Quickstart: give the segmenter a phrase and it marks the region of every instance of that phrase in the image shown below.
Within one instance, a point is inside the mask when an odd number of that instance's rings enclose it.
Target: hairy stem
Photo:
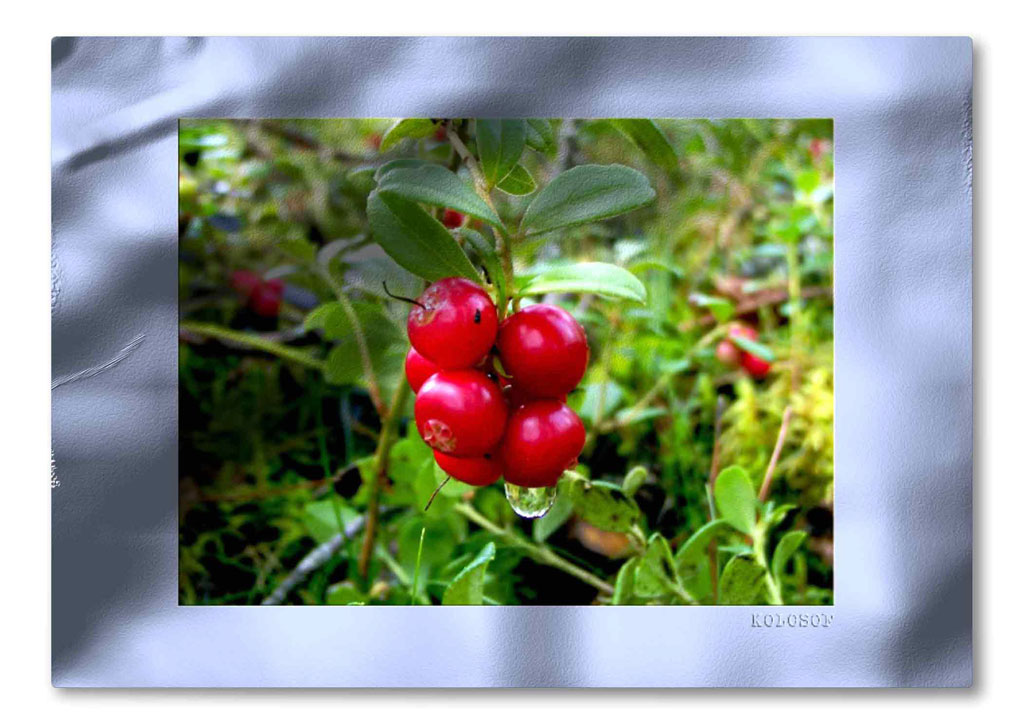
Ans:
[[[604,580],[566,560],[547,548],[527,541],[523,539],[512,531],[498,526],[484,516],[469,504],[460,503],[455,506],[455,510],[480,527],[501,538],[511,545],[521,548],[532,558],[538,562],[558,569],[584,582],[602,592],[609,595],[614,594],[614,588]]]

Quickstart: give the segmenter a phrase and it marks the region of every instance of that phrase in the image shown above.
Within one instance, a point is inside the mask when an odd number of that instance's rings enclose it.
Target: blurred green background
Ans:
[[[710,516],[708,487],[718,419],[718,466],[741,465],[760,484],[788,405],[793,416],[772,480],[771,500],[785,512],[773,540],[790,530],[807,534],[779,577],[786,604],[830,604],[833,590],[832,129],[831,120],[656,120],[673,154],[653,154],[613,120],[550,121],[556,139],[549,149],[524,154],[522,163],[541,187],[561,170],[585,163],[621,163],[644,172],[657,192],[655,204],[611,220],[544,235],[514,247],[516,275],[524,277],[568,260],[605,261],[628,269],[648,287],[646,306],[586,295],[547,299],[570,310],[587,329],[592,362],[580,389],[568,398],[590,431],[579,470],[615,486],[638,464],[648,471],[632,497],[642,516],[635,532],[604,531],[579,514],[564,494],[546,518],[522,520],[507,505],[501,485],[478,489],[449,482],[426,513],[422,508],[440,480],[405,411],[398,423],[366,576],[358,568],[371,492],[363,482],[382,429],[351,331],[306,322],[309,313],[343,289],[364,329],[381,396],[388,399],[401,378],[407,307],[384,296],[383,280],[394,294],[417,296],[424,283],[393,263],[372,240],[364,211],[376,168],[392,159],[417,158],[456,168],[456,154],[441,133],[381,146],[393,119],[349,120],[191,120],[180,125],[180,602],[199,604],[437,604],[479,559],[480,602],[488,604],[721,603],[716,583],[727,555],[749,551],[750,541],[735,533],[723,536],[709,561],[688,572],[683,598],[670,587],[611,593],[627,560],[643,561],[650,535],[659,533],[674,556]],[[718,361],[706,335],[736,320],[755,328],[775,358],[768,378],[757,380]],[[284,282],[284,300],[277,315],[256,314],[231,285],[239,269]],[[494,192],[503,219],[520,216],[530,198]]]

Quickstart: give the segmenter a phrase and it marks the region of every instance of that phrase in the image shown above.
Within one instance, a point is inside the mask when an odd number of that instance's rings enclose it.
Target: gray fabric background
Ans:
[[[52,106],[53,230],[53,451],[59,485],[53,489],[52,682],[67,686],[965,686],[972,678],[971,42],[967,39],[450,39],[57,38],[53,42]],[[827,608],[565,608],[177,607],[176,342],[176,126],[178,117],[500,116],[834,117],[836,125],[836,606]],[[752,613],[827,614],[830,626],[752,628]]]

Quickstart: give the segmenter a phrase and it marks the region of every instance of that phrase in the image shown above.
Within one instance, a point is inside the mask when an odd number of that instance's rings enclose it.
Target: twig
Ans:
[[[785,302],[790,298],[789,288],[773,288],[754,293],[748,298],[735,306],[734,316],[744,316],[753,312],[762,307],[771,306]],[[679,331],[688,332],[696,327],[709,326],[717,323],[717,319],[711,314],[705,314],[697,319],[688,321],[679,325]],[[832,286],[816,286],[804,288],[800,294],[801,298],[806,299],[830,295],[832,291]]]
[[[773,476],[783,446],[787,435],[792,413],[791,407],[787,406],[784,410],[782,420],[773,452],[769,462],[759,494],[759,498],[762,502],[766,501],[769,494]]]
[[[396,389],[389,407],[384,416],[374,460],[372,476],[368,483],[371,487],[366,518],[366,528],[358,562],[358,570],[361,576],[366,576],[373,551],[379,515],[381,487],[388,474],[388,461],[398,422],[409,392],[409,386],[401,379]]]
[[[499,527],[480,513],[470,505],[465,503],[460,503],[455,506],[455,510],[480,527],[500,537],[510,544],[522,548],[532,558],[538,562],[558,569],[590,585],[603,593],[610,595],[614,595],[614,588],[604,580],[566,560],[547,548],[536,545],[523,539],[510,530]]]
[[[345,542],[362,528],[364,521],[364,517],[359,517],[351,522],[344,530],[336,534],[332,538],[316,547],[302,559],[293,571],[262,601],[260,605],[278,605],[284,602],[290,592],[316,570],[327,563],[338,551]]]
[[[326,367],[324,362],[291,347],[268,340],[255,334],[238,331],[212,324],[186,321],[181,321],[179,325],[179,331],[184,333],[216,338],[231,345],[263,351],[293,362],[318,370],[322,372]]]

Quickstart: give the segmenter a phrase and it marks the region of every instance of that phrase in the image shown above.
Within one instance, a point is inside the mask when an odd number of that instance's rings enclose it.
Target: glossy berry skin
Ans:
[[[421,387],[417,395],[414,408],[417,429],[421,437],[430,447],[455,457],[479,457],[493,450],[501,439],[508,416],[507,405],[497,384],[479,370],[443,370],[428,378]]]
[[[418,393],[424,382],[431,376],[441,370],[438,366],[418,353],[414,348],[410,348],[405,359],[404,367],[407,380],[413,393]]]
[[[741,354],[740,364],[752,377],[759,380],[766,377],[772,365],[767,361],[744,350]]]
[[[503,387],[503,392],[508,403],[511,412],[530,402],[546,398],[537,398],[530,395],[519,387],[514,385],[507,385]],[[564,394],[553,398],[547,398],[565,403],[568,396]]]
[[[554,305],[538,304],[526,308],[505,320],[498,332],[497,345],[503,369],[511,376],[512,384],[528,397],[557,399],[575,389],[585,373],[589,357],[589,349],[584,329],[569,313]]]
[[[497,310],[490,297],[483,288],[465,279],[452,277],[439,280],[430,285],[418,299],[408,317],[407,328],[409,338],[416,351],[443,369],[459,369],[471,367],[480,362],[493,346],[497,331]]]
[[[433,454],[438,466],[446,473],[455,479],[473,486],[487,486],[498,480],[502,474],[502,465],[496,453],[490,453],[484,456],[468,458],[459,458],[434,450]]]
[[[264,317],[275,317],[279,315],[284,289],[284,283],[279,279],[272,279],[261,282],[253,292],[249,299],[250,308],[257,314]]]
[[[549,487],[555,485],[563,472],[575,466],[579,455],[583,448],[586,434],[582,421],[566,404],[554,400],[543,400],[528,403],[513,412],[509,419],[501,449],[505,481],[523,487]]]
[[[465,216],[463,214],[452,209],[445,209],[442,218],[442,222],[444,226],[450,229],[454,229],[462,226],[465,220]]]

